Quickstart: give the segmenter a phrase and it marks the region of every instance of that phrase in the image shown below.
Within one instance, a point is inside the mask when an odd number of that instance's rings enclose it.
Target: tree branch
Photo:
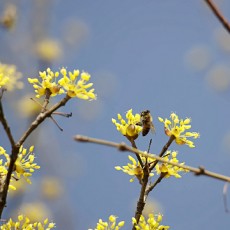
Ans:
[[[230,25],[226,18],[225,18],[221,12],[213,2],[212,0],[205,0],[205,1],[210,8],[214,14],[218,19],[225,29],[230,33]]]
[[[228,182],[230,182],[230,177],[224,175],[209,171],[202,167],[201,166],[197,168],[186,165],[183,165],[165,160],[158,156],[154,154],[149,154],[147,153],[131,147],[122,142],[123,143],[118,143],[104,140],[100,139],[92,138],[85,136],[77,135],[73,138],[77,141],[84,142],[96,143],[97,144],[104,145],[117,148],[121,151],[128,151],[135,154],[155,160],[159,161],[160,162],[165,163],[182,168],[194,173],[194,175],[199,176],[201,175],[206,176],[223,181]]]
[[[11,143],[12,150],[11,153],[10,158],[10,162],[3,189],[0,193],[0,218],[1,218],[3,210],[6,204],[6,202],[11,176],[14,170],[14,165],[17,159],[20,147],[25,141],[32,132],[48,117],[50,117],[54,111],[63,106],[67,103],[70,98],[67,94],[66,97],[61,100],[61,101],[57,103],[52,107],[48,110],[46,110],[47,104],[48,106],[48,99],[47,97],[44,103],[44,106],[41,112],[37,117],[31,124],[30,126],[25,132],[17,143]],[[0,109],[0,114],[1,112],[1,107]]]

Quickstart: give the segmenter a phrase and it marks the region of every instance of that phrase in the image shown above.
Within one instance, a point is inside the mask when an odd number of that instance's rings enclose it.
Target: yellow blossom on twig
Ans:
[[[41,83],[38,78],[28,78],[29,83],[31,83],[32,84],[34,88],[36,93],[36,97],[39,98],[47,93],[47,90],[49,90],[50,96],[55,96],[58,94],[63,94],[64,92],[64,91],[57,82],[57,78],[59,77],[59,72],[54,72],[49,68],[46,69],[48,70],[41,72],[39,72],[39,76],[41,79]]]
[[[93,87],[92,89],[93,83],[88,83],[91,77],[89,73],[85,72],[82,72],[81,75],[79,70],[75,70],[72,72],[68,72],[67,74],[67,70],[64,68],[63,67],[60,71],[63,77],[57,82],[63,87],[63,88],[69,97],[77,97],[84,100],[95,100],[97,96],[94,92],[95,91]]]
[[[35,170],[40,168],[41,167],[36,164],[38,163],[34,163],[35,158],[33,152],[34,146],[29,147],[29,151],[21,146],[19,152],[18,157],[15,163],[14,170],[13,174],[12,175],[16,180],[21,178],[21,176],[25,178],[27,182],[31,184],[31,182],[29,178]],[[4,184],[5,177],[8,171],[8,169],[10,162],[10,157],[3,147],[0,146],[0,155],[2,155],[6,158],[5,163],[2,158],[0,161],[0,173],[1,177],[0,184],[0,190],[2,189],[2,185]],[[14,189],[16,187],[9,186]]]
[[[116,166],[115,168],[116,170],[120,170],[127,174],[131,176],[135,176],[135,177],[131,178],[130,181],[131,182],[133,182],[135,178],[136,176],[139,182],[143,179],[144,173],[142,168],[138,160],[137,162],[133,157],[129,155],[128,157],[131,162],[126,165],[121,167],[122,166]],[[142,161],[145,162],[146,160],[146,158],[145,157],[141,157]],[[155,174],[151,173],[150,172],[150,176],[152,176]]]
[[[53,72],[49,67],[47,70],[43,72],[39,72],[40,78],[41,78],[41,82],[36,78],[28,78],[28,82],[32,84],[34,88],[36,93],[36,97],[38,98],[47,94],[47,90],[49,92],[50,96],[55,96],[59,94],[66,94],[70,97],[77,97],[81,99],[88,100],[94,100],[96,99],[96,95],[94,92],[94,88],[90,88],[93,86],[93,83],[87,83],[90,79],[90,75],[87,73],[82,71],[81,75],[79,70],[75,70],[72,72],[68,72],[67,74],[67,69],[63,68],[58,72]],[[56,79],[61,78],[58,80]]]
[[[190,122],[191,124],[191,119],[189,118],[184,119],[186,120],[180,119],[179,119],[177,115],[175,113],[171,113],[170,117],[171,119],[172,120],[166,119],[162,119],[164,118],[158,117],[158,118],[160,122],[164,123],[165,130],[165,134],[168,136],[173,136],[175,137],[175,141],[178,145],[182,145],[185,144],[192,148],[195,147],[194,143],[190,140],[188,140],[188,138],[192,138],[196,139],[200,137],[199,133],[195,132],[187,132],[191,127]]]
[[[29,177],[31,177],[35,169],[40,169],[40,166],[37,165],[37,163],[34,163],[35,157],[33,152],[34,148],[34,146],[29,147],[29,151],[21,146],[19,152],[18,157],[15,163],[15,171],[14,171],[19,180],[22,175],[26,180],[27,182],[31,184]]]
[[[5,157],[6,161],[3,161],[3,159],[0,159],[0,193],[3,189],[3,188],[5,181],[8,171],[8,165],[7,167],[9,160],[9,156],[6,152],[6,150],[2,147],[0,145],[0,155],[3,155]],[[12,183],[12,179],[9,181],[11,182],[9,186],[10,189],[15,190],[16,190],[16,187],[11,184]]]
[[[93,230],[118,230],[124,226],[125,222],[123,221],[121,221],[117,223],[116,221],[117,217],[113,215],[110,215],[109,217],[109,221],[107,222],[105,222],[101,219],[100,218],[95,229]],[[93,229],[88,229],[91,230]]]
[[[177,166],[174,166],[170,164],[166,163],[162,163],[158,162],[155,169],[156,169],[157,174],[161,174],[162,173],[166,179],[167,178],[173,176],[177,178],[181,178],[181,174],[180,176],[179,172],[189,172],[189,170],[186,170]],[[175,163],[179,164],[179,162],[177,158],[177,154],[179,154],[175,151],[167,151],[165,155],[165,156],[162,157],[163,159],[173,163]],[[180,163],[180,165],[184,165],[184,161],[183,163]]]
[[[117,129],[121,134],[125,136],[129,139],[130,138],[136,139],[141,131],[142,131],[142,126],[138,125],[141,121],[140,114],[137,114],[133,115],[132,113],[132,109],[131,109],[127,111],[126,116],[127,121],[125,121],[119,113],[117,116],[120,123],[117,122],[116,119],[112,118],[112,123],[114,123]]]
[[[146,221],[144,216],[141,216],[138,225],[135,218],[132,218],[132,222],[135,226],[136,230],[166,230],[170,228],[169,226],[160,225],[160,223],[162,220],[162,215],[160,214],[157,215],[149,214],[149,216],[147,220]]]
[[[55,223],[51,222],[49,223],[48,217],[47,219],[46,219],[42,222],[34,222],[32,223],[29,218],[23,215],[19,215],[17,219],[18,219],[17,221],[13,221],[11,218],[4,224],[0,226],[0,229],[3,230],[14,230],[18,229],[27,230],[49,230],[55,228]]]

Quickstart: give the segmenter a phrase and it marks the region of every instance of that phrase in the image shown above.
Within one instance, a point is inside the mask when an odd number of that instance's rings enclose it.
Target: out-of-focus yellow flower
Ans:
[[[120,123],[117,122],[116,119],[112,118],[112,123],[114,123],[117,129],[121,134],[125,136],[129,139],[132,138],[132,139],[136,139],[141,131],[142,131],[142,126],[138,125],[141,121],[141,119],[140,114],[136,114],[134,116],[132,113],[132,109],[131,109],[127,111],[126,116],[127,122],[126,122],[119,113],[117,116]]]
[[[60,43],[57,41],[53,39],[49,38],[41,40],[36,44],[36,46],[35,51],[39,58],[42,60],[49,62],[51,62],[59,58],[60,58],[62,52]]]
[[[32,94],[27,94],[17,101],[16,107],[17,105],[17,109],[21,116],[25,118],[30,118],[36,116],[41,111],[42,107],[37,103],[36,103],[29,98],[31,98],[35,95]],[[37,100],[39,100],[38,98]]]
[[[63,188],[60,182],[57,178],[49,176],[47,177],[46,177],[42,180],[41,189],[42,194],[45,198],[50,199],[55,199],[59,198],[62,194],[63,192]]]
[[[32,202],[30,203],[23,203],[20,208],[20,213],[22,213],[26,216],[33,222],[38,222],[43,220],[47,218],[51,218],[52,215],[51,212],[45,203],[39,202]]]
[[[171,120],[166,119],[164,120],[163,118],[159,117],[158,118],[160,122],[164,123],[165,130],[165,134],[168,136],[173,136],[175,137],[175,141],[178,145],[182,145],[185,144],[189,146],[191,148],[195,147],[194,143],[190,140],[186,139],[188,138],[192,138],[196,139],[199,138],[200,134],[196,132],[186,132],[191,128],[190,121],[191,123],[191,119],[189,118],[179,120],[178,116],[174,113],[173,112],[170,116]]]
[[[139,181],[140,183],[143,178],[144,174],[144,173],[142,168],[138,160],[137,162],[133,157],[129,155],[128,157],[131,162],[124,166],[120,167],[121,166],[116,166],[115,168],[116,170],[120,170],[127,174],[131,176],[136,176],[132,178],[131,177],[130,182],[133,182],[135,178],[136,177]],[[146,159],[145,157],[141,157],[141,159],[144,161],[142,162],[146,161]],[[150,172],[150,176],[152,176],[155,174],[151,173]],[[151,161],[152,163],[152,160]]]
[[[160,223],[162,220],[162,215],[160,214],[157,215],[149,214],[149,217],[146,221],[144,216],[141,216],[138,225],[136,220],[133,216],[132,221],[132,223],[136,225],[135,226],[136,230],[166,230],[170,228],[169,226],[160,225]]]
[[[42,222],[31,222],[31,221],[27,216],[23,215],[19,215],[17,219],[18,219],[17,221],[13,221],[11,218],[4,224],[0,226],[0,229],[3,230],[13,230],[17,229],[26,230],[49,230],[56,227],[55,224],[56,223],[50,222],[50,224],[48,218],[47,218]]]
[[[93,83],[88,83],[91,77],[89,73],[85,72],[82,72],[81,75],[79,70],[75,70],[72,72],[68,72],[67,74],[67,70],[64,68],[62,68],[60,72],[61,72],[62,76],[63,76],[58,82],[64,89],[69,97],[77,97],[84,100],[94,100],[98,97],[97,96],[94,92],[95,91],[94,88],[90,88],[93,86]]]
[[[95,229],[93,230],[118,230],[124,226],[125,222],[123,221],[116,223],[116,221],[117,217],[113,215],[110,215],[109,217],[109,221],[107,222],[105,222],[101,219],[100,218]],[[91,230],[93,229],[88,229]]]
[[[173,176],[177,178],[181,178],[181,174],[180,176],[179,172],[189,172],[189,170],[184,169],[177,166],[174,166],[170,164],[166,163],[162,163],[158,162],[155,169],[156,169],[157,174],[159,174],[163,173],[165,178],[167,178]],[[163,159],[173,163],[175,163],[179,164],[179,162],[177,158],[177,154],[179,154],[175,151],[167,151]],[[183,163],[180,163],[180,165],[184,165],[184,161]]]
[[[16,67],[15,65],[11,65],[0,63],[0,88],[4,86],[7,90],[11,91],[16,88],[18,89],[22,89],[23,87],[23,83],[24,82],[20,81],[21,75],[21,73],[16,71]]]

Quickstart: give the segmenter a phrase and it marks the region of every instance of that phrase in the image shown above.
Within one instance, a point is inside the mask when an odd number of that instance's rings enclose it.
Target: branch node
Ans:
[[[121,151],[126,151],[127,149],[126,144],[123,142],[122,142],[118,145],[118,149]]]
[[[204,166],[200,166],[198,167],[199,171],[194,173],[194,174],[198,176],[201,175],[205,174],[205,170]]]

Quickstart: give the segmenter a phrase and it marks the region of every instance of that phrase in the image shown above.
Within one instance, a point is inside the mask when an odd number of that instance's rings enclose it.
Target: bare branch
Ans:
[[[205,1],[210,8],[214,14],[218,19],[226,30],[230,33],[230,25],[226,18],[225,18],[221,12],[213,2],[212,0],[205,0]]]
[[[176,163],[168,161],[154,154],[150,154],[131,147],[122,142],[123,143],[118,143],[104,140],[100,139],[92,138],[84,136],[78,135],[77,135],[73,138],[77,141],[84,142],[97,143],[95,144],[105,145],[109,146],[114,147],[122,151],[128,151],[132,153],[137,154],[141,156],[150,158],[151,159],[156,160],[160,162],[165,163],[182,168],[194,173],[197,176],[203,175],[206,176],[223,181],[228,182],[230,182],[230,177],[220,174],[206,170],[204,167],[197,168],[186,165],[183,165]]]

